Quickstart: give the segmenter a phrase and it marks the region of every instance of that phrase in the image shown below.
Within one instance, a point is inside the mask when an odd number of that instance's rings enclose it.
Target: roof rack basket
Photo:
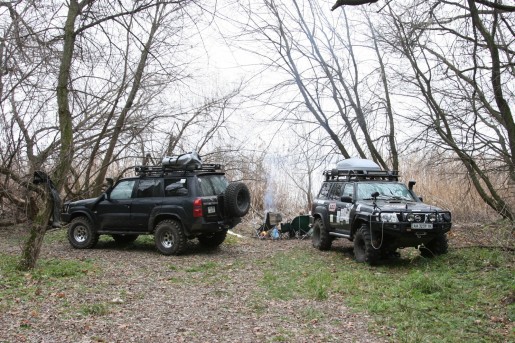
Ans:
[[[323,172],[326,181],[332,180],[339,181],[362,180],[379,180],[394,181],[398,181],[399,175],[398,171],[392,171],[370,170],[343,170],[333,169],[331,170],[327,170]]]
[[[219,172],[223,171],[223,166],[220,164],[202,164],[194,169],[189,168],[185,168],[182,166],[173,165],[175,166],[134,166],[135,171],[138,176],[161,176],[170,174],[175,173],[182,173],[186,174],[189,172]]]

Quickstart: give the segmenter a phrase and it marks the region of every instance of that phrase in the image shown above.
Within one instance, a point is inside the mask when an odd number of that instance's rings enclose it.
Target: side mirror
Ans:
[[[352,203],[352,197],[348,196],[342,196],[340,200],[342,201],[340,202],[351,203]]]
[[[112,187],[114,183],[114,182],[113,178],[106,178],[107,183],[109,187]]]
[[[423,198],[424,197],[420,196],[418,197],[421,202],[423,202]]]
[[[413,188],[416,183],[416,182],[417,181],[411,180],[408,182],[408,186],[409,190],[413,190]]]

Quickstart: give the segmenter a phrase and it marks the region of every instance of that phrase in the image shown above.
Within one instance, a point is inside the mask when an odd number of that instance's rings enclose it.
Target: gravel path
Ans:
[[[151,242],[138,243],[125,249],[114,246],[114,242],[101,242],[95,250],[75,250],[62,240],[45,244],[40,258],[78,259],[91,262],[95,266],[84,277],[67,279],[51,289],[37,287],[37,295],[27,299],[12,299],[15,305],[0,309],[0,342],[379,342],[384,341],[367,332],[368,317],[351,313],[340,296],[333,296],[323,301],[296,299],[286,301],[262,298],[259,283],[263,275],[258,261],[278,251],[299,248],[311,249],[309,240],[263,241],[248,237],[235,244],[225,244],[213,251],[206,251],[194,244],[190,244],[187,254],[177,257],[169,257],[158,254]],[[19,246],[12,244],[4,232],[0,232],[0,249],[14,255],[19,255]],[[324,319],[309,319],[305,313],[316,313],[315,317]]]

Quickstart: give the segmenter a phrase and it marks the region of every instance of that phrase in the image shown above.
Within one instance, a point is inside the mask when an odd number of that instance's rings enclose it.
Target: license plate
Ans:
[[[207,210],[208,214],[212,214],[216,212],[216,207],[214,206],[208,206]]]
[[[431,223],[412,223],[411,226],[412,229],[433,229],[433,224]]]

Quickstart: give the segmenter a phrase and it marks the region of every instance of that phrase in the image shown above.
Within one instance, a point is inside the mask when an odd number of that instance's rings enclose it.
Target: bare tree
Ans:
[[[281,167],[283,172],[294,186],[292,189],[296,189],[300,191],[305,200],[300,204],[294,204],[299,207],[306,213],[311,210],[314,196],[316,182],[315,173],[320,172],[321,167],[328,164],[328,160],[331,155],[327,150],[325,146],[321,144],[322,138],[317,136],[318,131],[308,130],[306,126],[295,129],[293,139],[296,144],[294,147],[290,147],[291,151],[286,155]]]
[[[292,85],[300,93],[300,97],[285,100],[289,103],[276,106],[282,109],[283,116],[278,116],[277,120],[285,120],[293,124],[302,124],[314,121],[327,133],[341,154],[346,158],[356,155],[362,158],[371,158],[385,168],[398,167],[398,162],[392,104],[388,98],[388,94],[384,96],[386,105],[377,100],[376,96],[367,90],[377,84],[384,84],[384,91],[389,92],[384,73],[384,64],[375,46],[362,42],[356,43],[352,34],[355,30],[348,19],[345,10],[341,15],[343,30],[328,18],[316,1],[294,1],[290,6],[276,1],[263,1],[263,15],[254,9],[249,15],[252,23],[250,32],[261,41],[264,48],[257,52],[272,66],[284,73],[286,80],[270,88],[273,92],[284,94],[293,91]],[[360,64],[363,59],[356,56],[369,49],[376,52],[378,68],[372,73],[362,71]],[[376,125],[378,117],[388,118],[380,125]],[[307,108],[308,112],[295,110],[301,106]],[[302,119],[297,115],[298,111],[303,114]],[[278,95],[276,99],[284,99]]]
[[[392,20],[389,35],[383,35],[383,42],[407,59],[412,72],[400,75],[407,85],[413,86],[412,91],[418,93],[425,106],[416,112],[412,122],[423,128],[425,135],[416,136],[434,148],[451,153],[458,158],[465,167],[470,179],[481,198],[502,217],[513,220],[514,212],[508,200],[513,184],[513,135],[515,131],[509,102],[513,99],[513,91],[506,80],[513,80],[512,65],[514,52],[511,46],[513,38],[508,38],[512,32],[512,22],[497,9],[479,12],[474,1],[469,1],[467,7],[458,2],[436,2],[414,3],[405,8],[388,8]],[[440,40],[438,33],[445,33],[448,40]],[[499,180],[504,174],[507,179]],[[457,46],[461,47],[458,51],[454,50]]]
[[[127,114],[137,100],[136,96],[144,74],[143,67],[149,64],[150,45],[144,44],[142,60],[134,75],[132,92],[127,95],[125,109],[116,127],[98,131],[98,124],[107,119],[99,109],[107,108],[100,100],[100,94],[95,92],[93,84],[100,85],[101,74],[94,76],[96,60],[90,48],[101,45],[102,40],[89,39],[88,32],[98,28],[106,29],[105,23],[138,21],[155,11],[154,31],[158,26],[159,19],[165,17],[164,8],[168,6],[181,10],[192,1],[142,1],[126,8],[124,1],[116,4],[92,0],[72,0],[66,7],[66,17],[59,17],[61,4],[52,3],[44,8],[52,14],[50,22],[39,18],[34,12],[43,11],[31,3],[1,2],[0,7],[2,18],[10,18],[3,30],[4,38],[0,42],[2,53],[0,90],[2,109],[2,121],[7,124],[2,134],[12,142],[19,142],[11,146],[16,149],[2,154],[2,161],[8,162],[0,172],[5,175],[4,183],[6,191],[14,184],[29,190],[29,194],[39,195],[43,202],[39,202],[31,195],[25,200],[3,191],[12,202],[29,206],[31,227],[20,264],[20,269],[34,268],[53,207],[60,205],[46,200],[49,196],[45,190],[31,193],[35,188],[29,183],[33,171],[46,167],[52,170],[51,177],[57,189],[62,189],[67,182],[69,172],[79,178],[82,173],[73,167],[77,153],[85,155],[85,151],[91,151],[91,136],[98,142],[105,142],[106,137],[117,142],[125,124],[129,124],[128,132],[145,130],[145,125],[138,125],[138,129],[127,120]],[[57,108],[57,123],[48,121],[48,113]],[[106,35],[108,42],[105,46],[111,49],[117,49],[110,36]],[[111,161],[114,156],[109,146],[104,152]],[[123,85],[112,88],[116,95],[116,89],[124,89],[128,83],[128,77]],[[50,101],[57,94],[57,104]],[[52,94],[52,82],[57,91]],[[141,19],[134,16],[141,13]],[[51,63],[58,60],[58,66]],[[132,135],[131,140],[139,135]]]

